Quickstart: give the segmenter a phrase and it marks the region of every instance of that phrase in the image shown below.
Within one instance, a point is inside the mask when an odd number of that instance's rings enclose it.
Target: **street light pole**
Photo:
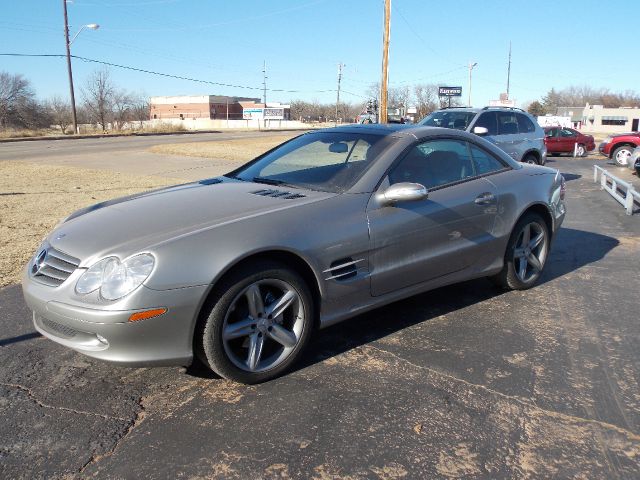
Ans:
[[[72,111],[72,119],[74,134],[78,133],[77,117],[76,110],[74,90],[72,71],[70,48],[69,33],[68,21],[67,6],[67,0],[62,0],[63,5],[64,19],[64,30],[66,51],[68,75],[70,88],[70,95]]]
[[[478,65],[477,61],[473,63],[469,62],[468,69],[469,67],[469,72],[468,93],[468,106],[471,107],[471,102],[472,82],[472,71],[474,67]]]

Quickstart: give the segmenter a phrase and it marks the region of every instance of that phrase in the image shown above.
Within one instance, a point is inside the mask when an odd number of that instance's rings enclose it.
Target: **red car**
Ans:
[[[640,132],[627,133],[615,134],[607,137],[599,146],[599,152],[613,160],[617,166],[627,166],[631,158],[634,148],[640,146]]]
[[[590,135],[585,135],[578,131],[571,128],[561,127],[544,127],[545,139],[544,139],[548,154],[572,153],[576,152],[578,157],[586,156],[588,152],[595,150],[596,147],[594,137]]]

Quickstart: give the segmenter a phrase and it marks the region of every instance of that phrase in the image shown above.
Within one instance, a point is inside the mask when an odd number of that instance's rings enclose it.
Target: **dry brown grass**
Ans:
[[[79,208],[105,200],[171,184],[183,183],[179,180],[155,177],[133,176],[120,173],[60,166],[38,165],[20,162],[0,162],[0,287],[19,282],[22,269],[45,235],[56,225],[58,221]]]
[[[151,152],[155,153],[186,156],[190,156],[235,161],[246,161],[250,160],[281,143],[294,137],[300,135],[300,132],[290,132],[290,133],[274,136],[257,137],[207,142],[156,145],[150,148]]]
[[[39,129],[35,130],[23,129],[4,129],[0,131],[0,139],[21,138],[60,135],[63,133],[58,129]]]

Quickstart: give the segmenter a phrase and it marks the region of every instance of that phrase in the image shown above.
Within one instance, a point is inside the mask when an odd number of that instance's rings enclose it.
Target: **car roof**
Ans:
[[[412,130],[427,128],[414,124],[400,124],[392,123],[390,124],[351,124],[339,126],[339,127],[316,130],[309,132],[310,133],[320,132],[327,133],[352,133],[371,134],[384,136],[393,134],[410,135]]]

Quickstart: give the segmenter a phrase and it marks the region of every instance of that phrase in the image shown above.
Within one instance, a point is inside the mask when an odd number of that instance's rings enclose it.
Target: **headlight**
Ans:
[[[99,261],[88,269],[80,278],[76,284],[75,290],[79,294],[87,294],[99,289],[102,297],[108,300],[115,300],[124,297],[140,286],[148,277],[152,271],[155,263],[154,257],[149,254],[140,254],[121,262],[117,257],[109,257]]]
[[[602,143],[605,144],[609,143],[612,139],[612,138],[613,137],[609,136],[605,138]]]

